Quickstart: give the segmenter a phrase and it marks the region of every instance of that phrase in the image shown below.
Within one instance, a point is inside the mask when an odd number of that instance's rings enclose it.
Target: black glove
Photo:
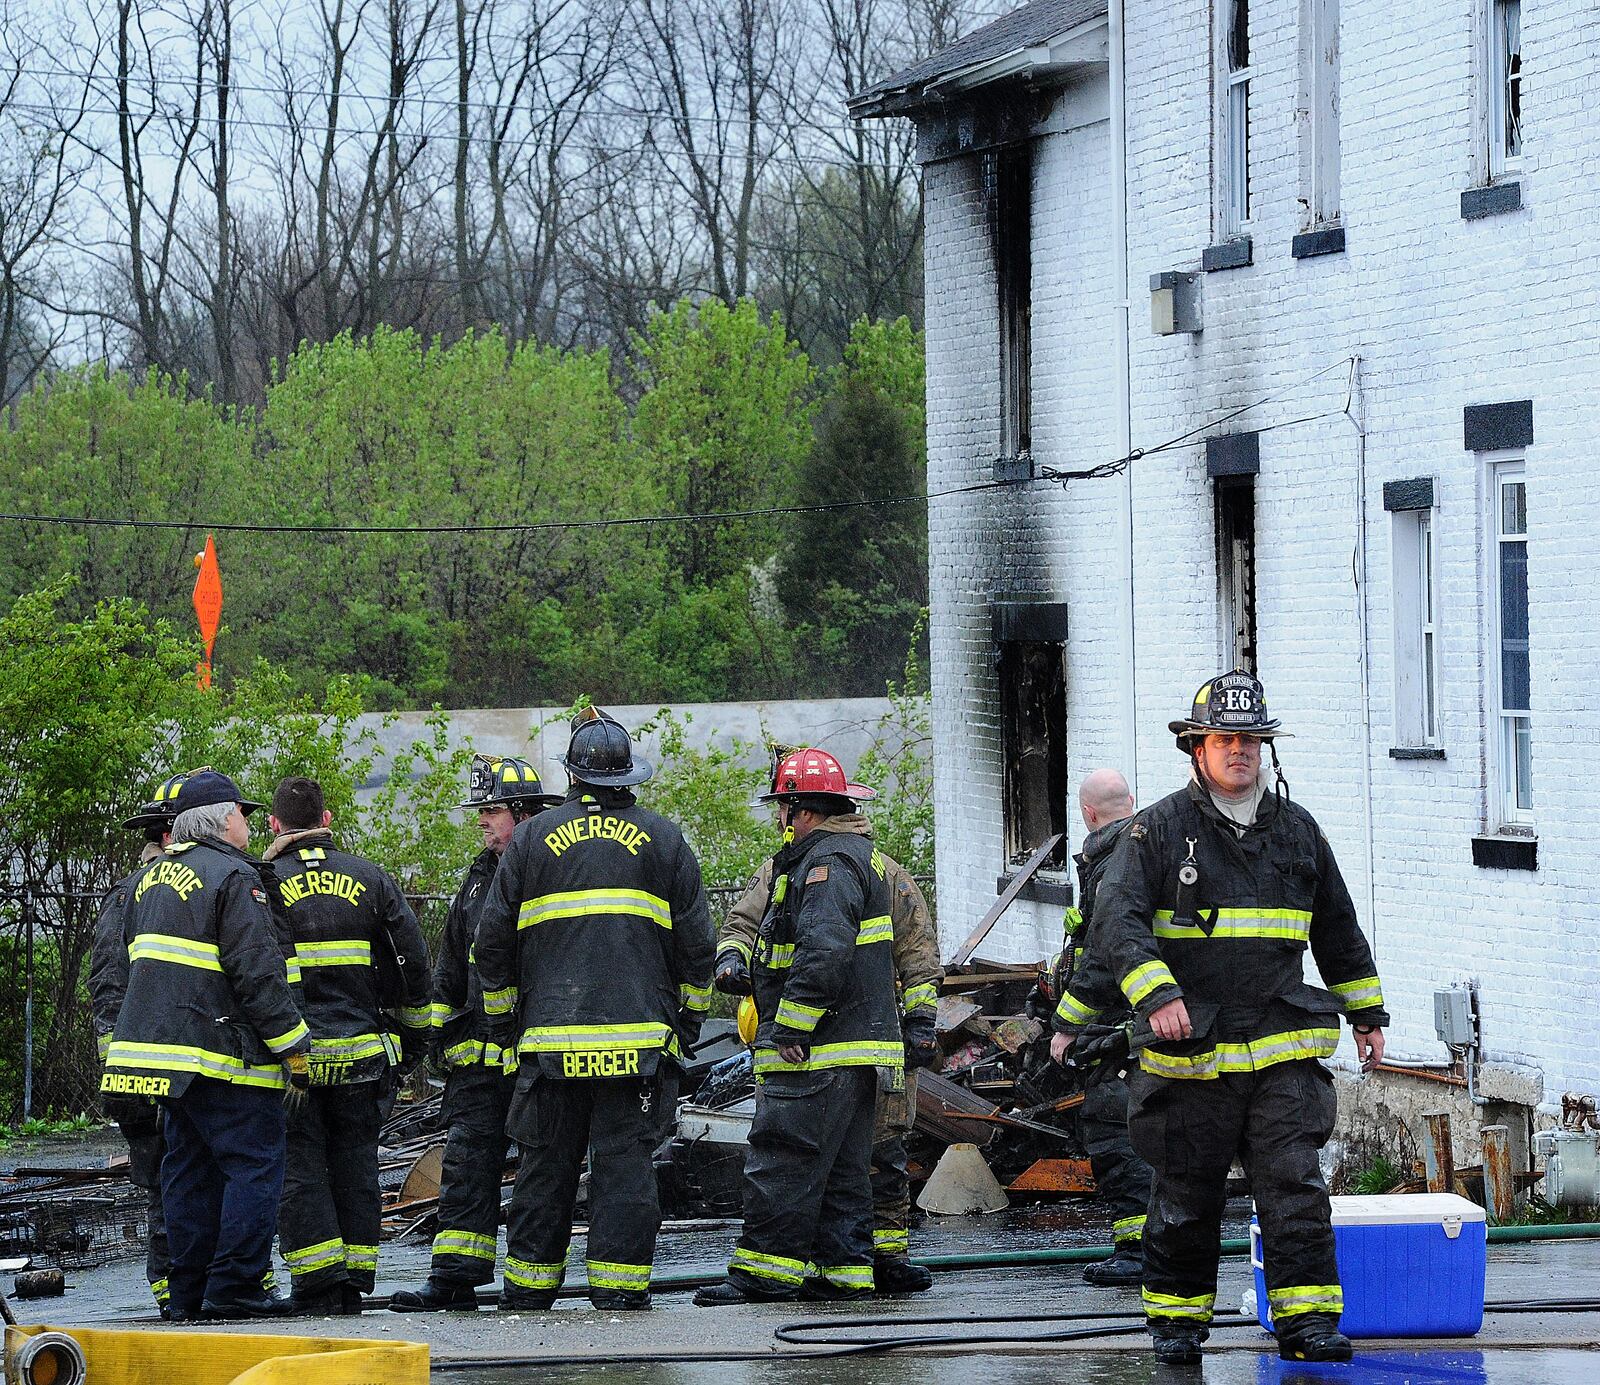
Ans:
[[[723,952],[717,956],[713,985],[718,991],[729,995],[744,996],[753,993],[748,966],[743,956],[738,951],[730,949]]]
[[[304,1052],[290,1054],[283,1063],[290,1085],[295,1091],[304,1092],[310,1090],[311,1082],[308,1054]]]
[[[938,1042],[934,1014],[920,1012],[904,1018],[902,1029],[908,1065],[914,1068],[938,1069],[942,1065],[943,1054]]]

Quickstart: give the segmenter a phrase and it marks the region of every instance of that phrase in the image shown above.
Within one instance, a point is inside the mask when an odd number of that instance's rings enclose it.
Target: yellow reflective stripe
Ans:
[[[484,1012],[489,1015],[502,1015],[510,1013],[515,1006],[517,995],[517,988],[513,986],[499,990],[484,991],[482,996]]]
[[[1063,995],[1055,1013],[1057,1018],[1064,1023],[1075,1025],[1082,1025],[1092,1022],[1100,1012],[1084,1004],[1069,991]]]
[[[1343,1312],[1343,1298],[1341,1286],[1333,1285],[1291,1286],[1267,1291],[1273,1319],[1280,1319],[1306,1313],[1325,1313],[1337,1316]]]
[[[785,998],[780,1000],[775,1017],[775,1023],[802,1032],[810,1033],[826,1013],[826,1007],[815,1007],[799,1002],[791,1001]]]
[[[529,1262],[507,1255],[505,1263],[504,1275],[507,1283],[519,1288],[535,1290],[558,1290],[563,1283],[565,1267],[565,1251],[562,1260],[556,1262],[542,1263]]]
[[[758,1252],[742,1246],[736,1246],[729,1264],[730,1271],[740,1271],[756,1277],[772,1280],[788,1286],[799,1286],[805,1277],[807,1263],[801,1260]]]
[[[1215,1298],[1214,1292],[1187,1298],[1160,1293],[1142,1286],[1141,1294],[1146,1316],[1153,1318],[1170,1318],[1210,1322]]]
[[[1114,1243],[1121,1244],[1141,1240],[1147,1220],[1145,1213],[1115,1220],[1112,1227]]]
[[[812,1046],[806,1059],[799,1063],[785,1063],[774,1048],[757,1049],[755,1055],[755,1072],[759,1075],[773,1073],[814,1071],[847,1066],[865,1066],[904,1067],[904,1045],[898,1042],[862,1040]]]
[[[346,1267],[352,1270],[363,1271],[375,1271],[378,1264],[379,1247],[375,1245],[358,1245],[346,1243]]]
[[[1210,934],[1197,925],[1180,925],[1173,922],[1174,915],[1172,910],[1157,910],[1154,916],[1154,934],[1160,938],[1189,940],[1259,938],[1284,939],[1304,941],[1309,937],[1311,913],[1305,910],[1244,907],[1225,907],[1216,910]]]
[[[518,929],[558,920],[603,915],[618,915],[644,918],[669,930],[672,926],[670,904],[664,899],[647,891],[619,888],[568,891],[539,896],[523,902],[519,910]]]
[[[1221,1074],[1257,1071],[1283,1062],[1330,1057],[1337,1049],[1340,1030],[1319,1028],[1278,1033],[1247,1041],[1222,1043],[1196,1055],[1170,1055],[1150,1048],[1140,1051],[1140,1065],[1144,1071],[1156,1076],[1193,1080],[1211,1079]]]
[[[300,849],[297,854],[302,861],[320,861],[326,859],[326,853],[323,848],[311,847]]]
[[[335,1265],[344,1265],[346,1256],[346,1248],[343,1239],[337,1237],[324,1242],[294,1250],[284,1250],[284,1258],[289,1266],[292,1275],[304,1275]]]
[[[445,1048],[443,1056],[446,1064],[452,1066],[472,1066],[482,1061],[484,1054],[484,1045],[479,1040],[467,1040]]]
[[[369,940],[331,940],[318,942],[297,942],[295,950],[302,967],[315,967],[345,965],[371,965],[371,945]]]
[[[401,1024],[408,1028],[425,1028],[430,1026],[430,1006],[424,1005],[417,1006],[403,1006],[399,1009],[398,1014]]]
[[[649,1290],[652,1266],[648,1264],[638,1265],[591,1260],[586,1261],[589,1287],[622,1291],[644,1292]]]
[[[309,1030],[304,1021],[298,1021],[290,1030],[276,1037],[264,1037],[265,1044],[276,1055],[294,1048],[309,1036]]]
[[[353,1062],[377,1056],[392,1056],[392,1043],[386,1035],[373,1033],[344,1037],[312,1037],[311,1058],[329,1061]]]
[[[437,1232],[430,1249],[433,1256],[452,1255],[476,1259],[485,1259],[492,1263],[496,1256],[496,1237],[457,1229],[446,1229]]]
[[[873,1266],[869,1265],[857,1265],[817,1267],[819,1275],[829,1282],[841,1288],[870,1290],[874,1288]]]
[[[106,1033],[97,1036],[97,1050],[100,1061],[104,1063],[109,1054],[112,1038],[111,1034]]]
[[[626,1048],[658,1048],[665,1044],[670,1033],[670,1025],[652,1022],[641,1022],[634,1024],[539,1026],[526,1029],[519,1044],[520,1052],[575,1052],[599,1049]]]
[[[891,916],[883,915],[863,920],[860,925],[856,942],[857,947],[882,942],[893,942],[893,926]]]
[[[291,955],[285,958],[285,967],[286,981],[290,984],[297,984],[303,981],[302,969],[301,964],[297,955]]]
[[[684,982],[679,989],[681,1007],[691,1012],[699,1013],[708,1011],[711,1004],[711,986],[695,986]]]
[[[113,1039],[107,1059],[107,1068],[136,1068],[170,1071],[188,1072],[244,1085],[282,1089],[286,1082],[280,1065],[256,1066],[243,1064],[231,1056],[188,1046],[139,1043]]]
[[[909,1231],[903,1228],[874,1228],[873,1235],[874,1250],[879,1253],[889,1255],[905,1254],[909,1252]]]
[[[440,1002],[432,1002],[429,1007],[429,1017],[431,1028],[441,1028],[452,1019],[470,1013],[466,1008],[458,1009]]]
[[[150,933],[137,935],[128,948],[129,962],[144,960],[166,962],[216,972],[222,972],[219,947],[215,944],[168,935]]]
[[[772,944],[762,940],[758,946],[756,960],[769,969],[775,970],[788,968],[792,966],[795,948],[795,944]]]
[[[936,1007],[939,996],[938,987],[930,982],[923,982],[906,989],[903,996],[903,1011],[908,1014],[915,1009],[927,1007]]]
[[[1328,988],[1342,1000],[1350,1010],[1381,1007],[1383,1003],[1381,987],[1378,977],[1373,976],[1347,982],[1333,984]]]
[[[169,1284],[166,1276],[150,1282],[150,1289],[155,1300],[159,1306],[166,1306],[170,1299]]]
[[[752,948],[750,943],[742,937],[732,936],[723,940],[718,944],[717,951],[718,958],[725,952],[736,952],[748,966],[752,956]]]
[[[1121,983],[1121,988],[1131,1004],[1136,1006],[1144,999],[1162,987],[1169,985],[1176,986],[1175,978],[1164,961],[1156,959],[1136,967],[1124,976]]]

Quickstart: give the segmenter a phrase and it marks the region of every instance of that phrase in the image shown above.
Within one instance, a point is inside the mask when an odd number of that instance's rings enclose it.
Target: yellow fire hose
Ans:
[[[424,1344],[353,1339],[165,1331],[129,1331],[23,1325],[6,1327],[4,1349],[5,1385],[164,1385],[181,1380],[187,1385],[428,1385],[430,1349]]]

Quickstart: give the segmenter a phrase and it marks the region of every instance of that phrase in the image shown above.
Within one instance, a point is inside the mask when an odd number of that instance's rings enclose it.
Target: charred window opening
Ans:
[[[1254,483],[1251,477],[1218,478],[1215,489],[1218,581],[1224,655],[1231,667],[1256,673],[1257,667],[1255,541],[1255,508]]]
[[[1003,722],[1005,850],[1008,862],[1020,865],[1053,835],[1063,834],[1063,842],[1046,865],[1053,868],[1065,864],[1065,835],[1068,829],[1067,724],[1064,646],[1057,642],[1010,640],[1000,644],[999,681]]]
[[[990,154],[994,215],[994,248],[999,296],[1000,353],[1002,397],[1002,455],[1022,458],[1031,454],[1031,226],[1032,145],[1011,145]]]

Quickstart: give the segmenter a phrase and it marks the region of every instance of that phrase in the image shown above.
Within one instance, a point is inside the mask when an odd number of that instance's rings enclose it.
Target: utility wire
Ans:
[[[1305,386],[1342,366],[1353,366],[1354,357],[1347,357],[1283,388],[1203,422],[1163,442],[1081,470],[1064,471],[1044,466],[1037,477],[978,482],[930,493],[849,500],[813,505],[777,506],[731,511],[483,524],[429,525],[307,525],[193,521],[13,513],[0,513],[0,523],[33,523],[66,527],[319,535],[438,535],[511,534],[635,527],[682,523],[706,523],[899,506],[1013,488],[1037,479],[1065,486],[1072,481],[1104,478],[1118,474],[1137,460],[1198,442],[1203,434]],[[1343,414],[1343,407],[1262,426],[1259,433]]]

